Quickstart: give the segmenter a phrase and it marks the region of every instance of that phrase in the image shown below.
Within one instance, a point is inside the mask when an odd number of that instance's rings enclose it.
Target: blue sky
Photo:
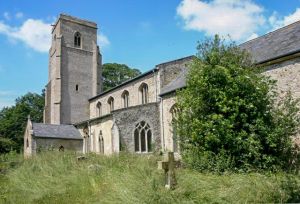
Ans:
[[[228,34],[238,43],[257,37],[280,27],[287,25],[300,19],[300,0],[212,0],[208,1],[198,0],[88,0],[75,0],[71,1],[65,0],[29,0],[25,1],[15,0],[0,0],[0,108],[13,104],[16,97],[20,96],[28,92],[40,93],[48,79],[48,53],[50,38],[50,26],[61,12],[96,22],[98,26],[99,45],[100,45],[104,63],[109,62],[124,63],[132,67],[139,69],[143,72],[152,68],[157,64],[170,60],[195,54],[197,42],[218,33],[225,36]]]

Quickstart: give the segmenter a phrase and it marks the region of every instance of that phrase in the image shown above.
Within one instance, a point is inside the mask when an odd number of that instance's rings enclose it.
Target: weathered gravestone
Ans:
[[[180,165],[180,161],[175,161],[174,156],[174,152],[168,152],[166,156],[168,156],[162,161],[158,161],[158,169],[163,169],[165,174],[165,187],[169,189],[174,189],[177,183],[176,180],[175,172],[175,168],[179,166]]]

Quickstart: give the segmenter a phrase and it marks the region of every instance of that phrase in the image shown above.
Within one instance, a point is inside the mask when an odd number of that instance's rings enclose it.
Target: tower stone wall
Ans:
[[[46,97],[44,121],[46,123],[57,124],[71,124],[88,119],[89,117],[89,103],[88,99],[100,93],[102,85],[101,82],[101,63],[102,59],[97,42],[97,27],[96,23],[61,14],[55,25],[53,26],[52,35],[52,45],[49,52],[49,80],[46,89]],[[75,34],[79,34],[80,41],[76,43]]]

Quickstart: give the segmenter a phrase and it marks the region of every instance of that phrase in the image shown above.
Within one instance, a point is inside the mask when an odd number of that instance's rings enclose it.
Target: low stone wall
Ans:
[[[34,138],[35,142],[35,151],[44,150],[51,150],[58,151],[61,146],[63,146],[64,150],[64,151],[69,150],[71,151],[82,152],[83,146],[83,140],[62,139],[57,138]]]

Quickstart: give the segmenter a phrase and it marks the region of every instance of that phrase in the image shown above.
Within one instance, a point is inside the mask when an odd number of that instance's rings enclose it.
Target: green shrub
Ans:
[[[187,77],[187,88],[178,92],[178,107],[180,111],[177,122],[178,133],[181,137],[181,146],[183,157],[187,164],[199,170],[217,171],[236,170],[250,171],[260,169],[276,170],[297,168],[298,162],[295,147],[292,142],[292,138],[298,130],[299,122],[299,101],[292,98],[290,93],[280,101],[275,90],[277,83],[261,73],[263,69],[253,64],[248,54],[238,48],[234,43],[226,44],[216,36],[214,40],[204,42],[198,46],[198,57],[194,60]]]
[[[8,138],[0,137],[0,151],[1,153],[8,152],[13,149],[16,145],[16,143],[10,139]]]

